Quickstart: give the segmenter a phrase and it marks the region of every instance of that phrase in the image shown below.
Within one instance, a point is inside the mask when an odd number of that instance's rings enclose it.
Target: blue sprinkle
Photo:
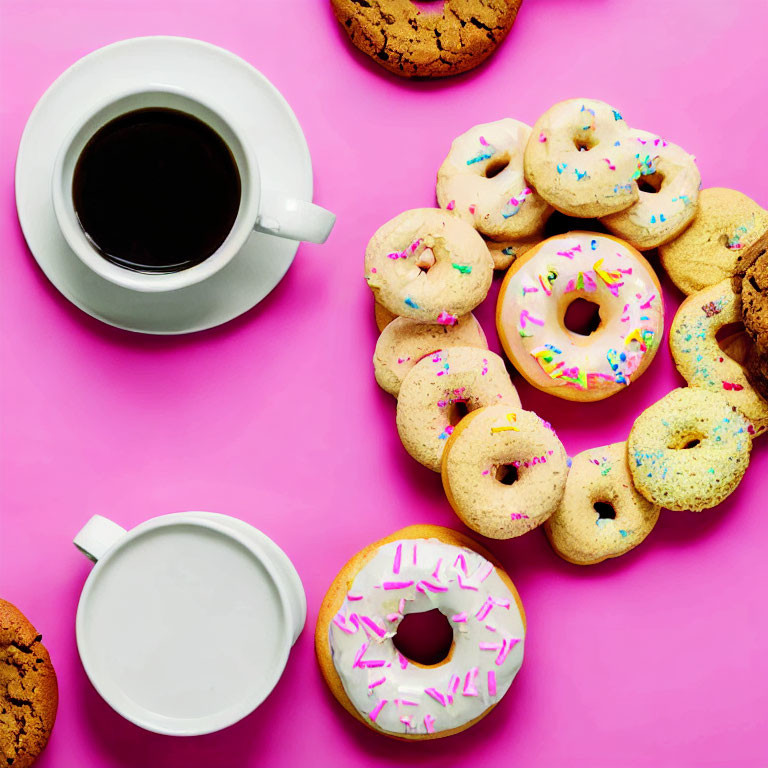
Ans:
[[[652,215],[650,221],[650,223],[656,223],[656,219],[655,215]]]
[[[615,121],[622,120],[623,118],[621,114],[617,111],[616,110],[612,110]]]
[[[618,139],[616,142],[615,140],[614,146],[620,146],[620,142]]]
[[[592,250],[596,250],[598,246],[597,242],[594,238],[592,241],[591,239],[591,248]]]
[[[659,219],[662,222],[666,221],[666,216],[665,218],[664,214],[660,214]]]
[[[577,180],[582,180],[587,174],[586,170],[581,172],[577,169],[574,169],[574,172],[577,178]]]
[[[407,297],[404,301],[405,304],[410,307],[415,309],[419,309],[419,306],[409,297]]]
[[[619,531],[622,536],[622,537],[626,537],[628,534],[626,530],[620,529]]]
[[[567,457],[566,460],[567,466],[570,468],[572,465],[572,459],[571,457]]]
[[[559,163],[557,166],[557,170],[559,174],[563,174],[561,173],[567,168],[567,164],[565,163]]]

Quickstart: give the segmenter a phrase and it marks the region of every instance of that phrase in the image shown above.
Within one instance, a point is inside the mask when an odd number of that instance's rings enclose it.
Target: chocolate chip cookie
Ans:
[[[445,0],[442,11],[431,12],[422,10],[409,0],[331,0],[335,15],[353,44],[379,64],[395,74],[405,77],[437,78],[460,73],[473,68],[489,57],[503,40],[511,28],[522,0]]]
[[[55,720],[58,701],[58,691],[56,675],[46,648],[42,645],[41,636],[23,614],[11,603],[0,599],[0,767],[25,768],[32,765],[46,745]]]

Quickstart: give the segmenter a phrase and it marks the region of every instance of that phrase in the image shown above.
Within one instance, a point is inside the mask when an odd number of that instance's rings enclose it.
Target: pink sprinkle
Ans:
[[[398,613],[391,613],[386,616],[386,618],[388,621],[393,623],[398,621],[403,618],[402,614]]]
[[[424,718],[424,723],[427,733],[434,733],[434,729],[433,725],[435,721],[434,717],[427,713]]]
[[[372,689],[386,682],[386,677],[383,677],[369,684],[367,688]]]
[[[481,145],[484,146],[488,146],[488,143],[483,136],[480,136],[479,139]]]
[[[520,642],[521,639],[509,638],[503,640],[502,647],[500,652],[495,661],[495,664],[500,666],[505,660],[509,652],[516,644]]]
[[[495,629],[497,628],[491,625],[487,624],[486,623],[485,628],[489,631],[494,632],[498,631]]]
[[[412,721],[410,717],[408,716],[403,716],[400,718],[400,722],[404,724],[407,727],[412,727]]]
[[[479,645],[480,650],[490,650],[497,651],[501,649],[502,645],[497,643],[493,643],[481,642]]]
[[[401,669],[405,670],[406,669],[408,665],[408,661],[403,655],[398,652],[398,659]]]
[[[373,620],[366,616],[361,616],[360,619],[364,624],[380,638],[384,637],[386,634],[386,630],[383,628],[378,626]]]
[[[449,591],[448,587],[434,584],[423,579],[419,584],[433,592],[445,592]]]
[[[379,702],[376,706],[369,714],[371,721],[375,722],[379,714],[387,702],[388,701],[384,699],[379,701]]]
[[[362,658],[369,644],[366,641],[361,647],[356,654],[354,660],[353,665],[353,669],[357,667],[362,666],[361,664]]]
[[[460,574],[457,574],[457,580],[461,589],[471,590],[478,591],[478,587],[463,581]]]
[[[497,692],[496,679],[495,673],[493,670],[489,670],[487,675],[488,683],[488,694],[491,696],[496,696]]]
[[[547,139],[544,133],[542,132],[541,132],[538,139],[540,143],[543,143],[547,141]]]
[[[402,544],[398,544],[396,550],[393,567],[393,574],[399,574],[400,570],[401,562],[402,548]]]
[[[359,666],[367,668],[377,668],[385,666],[386,662],[383,660],[372,660],[368,661],[361,661]]]
[[[470,214],[474,215],[475,211],[476,211],[476,207],[473,203],[473,205],[470,205],[468,210]]]
[[[450,314],[445,311],[441,311],[437,318],[437,322],[442,325],[451,326],[455,325],[457,323],[458,317]]]
[[[425,693],[430,696],[444,707],[445,707],[447,703],[445,696],[433,687],[425,689]]]
[[[349,634],[355,634],[358,628],[351,629],[345,624],[347,623],[345,617],[340,613],[333,618],[333,623],[343,631]]]
[[[417,546],[415,543],[413,546],[412,557],[413,566],[417,564]]]
[[[377,271],[377,269],[375,268],[371,268],[371,273],[376,273]]]
[[[451,620],[457,623],[466,622],[468,617],[466,612],[462,612],[451,616]]]
[[[465,558],[463,553],[459,553],[455,561],[454,562],[453,567],[455,568],[457,563],[459,563],[459,566],[464,574],[467,575],[467,567]]]
[[[439,570],[442,563],[442,558],[438,559],[438,560],[434,570],[432,573],[432,577],[439,581]]]
[[[463,690],[462,692],[464,696],[479,696],[478,692],[474,682],[479,672],[479,667],[472,667],[467,674],[465,678]]]
[[[454,694],[457,692],[461,682],[461,680],[459,676],[455,674],[451,676],[449,683],[448,688],[450,694]]]
[[[650,309],[651,307],[651,302],[656,298],[656,294],[654,293],[649,300],[640,305],[640,309]]]
[[[450,211],[454,210],[455,206],[455,200],[451,200],[447,205],[446,208],[449,212]]]
[[[492,598],[488,597],[476,614],[476,617],[480,620],[485,619],[493,607]]]
[[[350,593],[348,593],[347,598],[350,601],[355,601],[362,600],[364,596],[360,595],[353,595]]]
[[[399,602],[399,606],[398,607],[399,613],[404,615],[405,611],[405,598],[401,598]]]
[[[399,702],[399,704],[407,706],[418,706],[418,702],[402,699],[398,699],[400,700],[395,700],[396,703]]]
[[[607,163],[610,170],[614,170],[615,172],[616,168],[615,165],[611,163],[611,161],[607,158],[603,158],[606,163]]]
[[[521,328],[526,328],[526,321],[529,321],[534,324],[540,326],[544,326],[544,321],[537,318],[532,315],[525,309],[521,311],[519,320]]]
[[[404,589],[413,585],[415,581],[412,580],[408,581],[391,581],[383,582],[382,586],[384,590]]]
[[[736,383],[722,381],[723,389],[728,390],[739,391],[743,390],[743,385]]]
[[[494,566],[490,563],[488,563],[486,569],[485,573],[479,577],[480,582],[484,582],[491,574],[494,570]]]

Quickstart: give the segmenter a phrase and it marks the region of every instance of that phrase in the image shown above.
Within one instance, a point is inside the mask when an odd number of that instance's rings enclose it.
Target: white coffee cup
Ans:
[[[77,645],[85,671],[99,694],[122,716],[149,731],[171,735],[196,735],[217,731],[236,722],[254,710],[276,685],[306,620],[306,600],[299,576],[285,553],[264,534],[243,521],[228,516],[204,512],[187,512],[154,517],[129,531],[99,515],[92,517],[74,539],[75,545],[96,563],[83,588],[76,616]]]
[[[240,250],[254,229],[283,238],[321,243],[328,237],[335,221],[335,215],[323,208],[312,203],[290,197],[278,191],[262,188],[257,157],[257,150],[247,132],[240,127],[238,115],[225,113],[199,96],[168,86],[154,86],[120,94],[97,106],[85,110],[72,128],[60,149],[55,162],[52,178],[52,195],[54,211],[62,234],[71,248],[86,266],[106,280],[132,290],[147,292],[172,291],[200,282],[224,267]],[[241,196],[239,209],[230,233],[215,252],[199,264],[176,272],[164,273],[139,272],[115,264],[103,257],[88,238],[79,223],[74,207],[72,191],[73,177],[78,158],[91,137],[104,125],[123,114],[143,108],[165,108],[178,110],[196,117],[214,129],[228,146],[235,160],[241,180]]]

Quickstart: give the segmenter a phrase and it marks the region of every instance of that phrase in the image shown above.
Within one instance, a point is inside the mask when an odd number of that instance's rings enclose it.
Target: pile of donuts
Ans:
[[[700,188],[700,177],[693,156],[654,134],[630,128],[617,110],[597,100],[574,99],[553,105],[532,128],[511,118],[476,126],[455,140],[437,175],[437,209],[410,209],[385,224],[372,236],[365,253],[365,277],[374,295],[379,336],[373,360],[377,383],[397,398],[396,424],[403,446],[418,462],[441,474],[446,496],[461,520],[475,532],[497,539],[516,537],[542,525],[556,553],[574,564],[590,564],[621,555],[644,541],[663,508],[701,510],[717,505],[737,487],[748,465],[752,439],[768,426],[768,213],[738,191]],[[522,663],[526,629],[524,609],[512,581],[493,556],[461,532],[419,524],[367,546],[344,566],[323,601],[315,634],[317,656],[329,689],[350,713],[375,731],[403,740],[439,738],[466,729],[488,713],[506,693]],[[649,367],[663,337],[664,307],[658,279],[641,252],[656,248],[673,282],[688,296],[673,319],[669,346],[688,387],[675,389],[640,415],[625,442],[594,448],[570,458],[549,423],[522,406],[503,359],[488,349],[486,335],[472,312],[486,298],[495,270],[507,270],[498,298],[496,321],[501,344],[512,365],[535,387],[567,400],[592,401],[608,397],[632,384]],[[407,616],[437,609],[450,623],[453,639],[447,658],[438,663],[419,663],[398,650],[397,634]],[[566,324],[567,310],[579,300],[598,307],[592,326],[574,331]],[[566,216],[564,232],[552,235],[552,221]]]
[[[619,111],[599,100],[574,99],[555,104],[531,127],[509,118],[473,127],[455,140],[437,175],[437,208],[408,210],[382,226],[371,238],[365,254],[365,278],[375,297],[380,335],[373,358],[379,385],[397,398],[397,428],[404,447],[418,461],[441,474],[448,501],[465,524],[482,535],[502,539],[518,536],[542,524],[557,554],[574,563],[590,564],[621,555],[639,544],[655,525],[661,508],[702,510],[719,504],[737,487],[748,465],[752,437],[768,427],[768,259],[768,213],[739,191],[703,189],[694,158],[678,146],[644,130],[630,128]],[[688,295],[671,324],[670,346],[676,365],[690,386],[671,392],[638,417],[625,443],[593,448],[570,459],[548,422],[523,408],[502,359],[488,350],[485,334],[471,311],[485,299],[495,270],[506,270],[497,305],[497,329],[504,352],[519,373],[535,387],[567,400],[593,401],[610,396],[633,383],[649,366],[663,337],[664,309],[658,278],[641,252],[656,249],[673,282]],[[572,333],[564,323],[567,309],[579,300],[599,307],[591,334]],[[547,238],[549,220],[567,215],[570,231]],[[750,337],[738,332],[724,342],[721,335],[743,320]]]

